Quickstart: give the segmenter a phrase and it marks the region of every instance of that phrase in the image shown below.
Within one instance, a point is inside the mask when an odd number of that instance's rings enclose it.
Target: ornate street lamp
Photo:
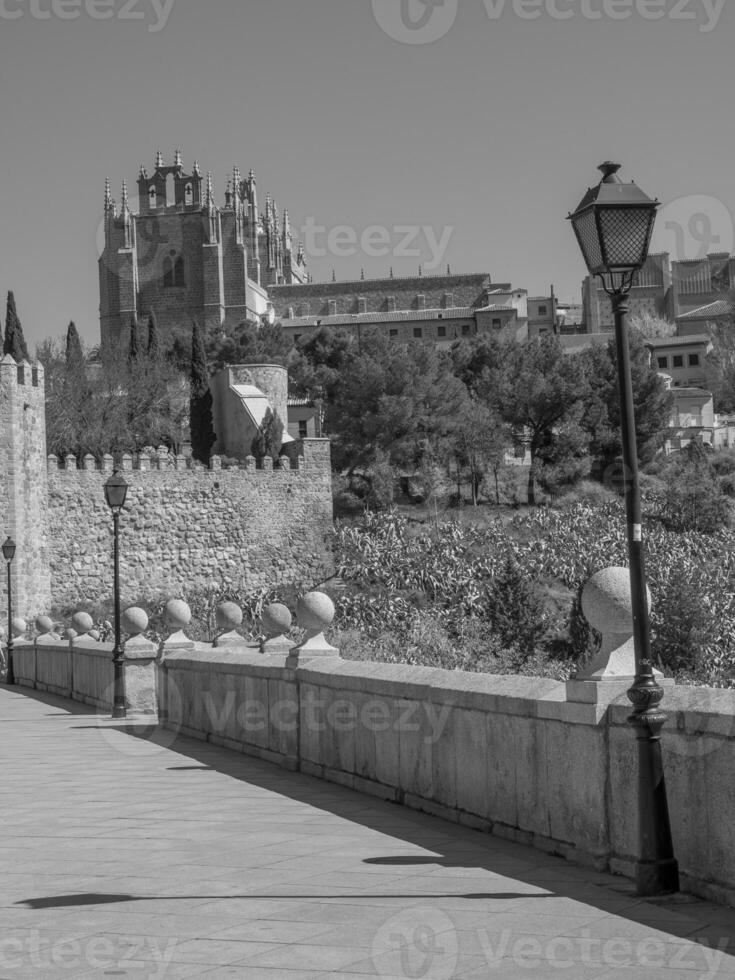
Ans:
[[[650,198],[633,183],[623,183],[617,175],[620,165],[605,162],[600,168],[604,176],[599,185],[589,190],[575,212],[569,216],[590,274],[599,277],[612,302],[615,321],[627,529],[632,605],[636,676],[628,695],[634,707],[628,721],[635,729],[639,752],[638,791],[640,855],[636,863],[636,886],[640,895],[664,894],[677,891],[679,886],[678,865],[674,857],[659,735],[668,716],[659,708],[664,692],[656,681],[651,660],[649,619],[642,545],[642,518],[628,334],[629,295],[636,273],[646,261],[659,202]]]
[[[113,652],[114,682],[114,700],[112,718],[126,718],[126,708],[124,664],[124,653],[121,641],[119,569],[119,517],[125,503],[128,485],[121,473],[116,470],[104,485],[105,499],[112,512],[114,529],[114,616],[115,642]]]
[[[11,571],[11,564],[16,552],[16,544],[9,535],[2,547],[2,553],[7,565],[7,587],[8,621],[7,658],[6,685],[15,685],[15,680],[13,660],[13,641],[12,614],[12,594]]]

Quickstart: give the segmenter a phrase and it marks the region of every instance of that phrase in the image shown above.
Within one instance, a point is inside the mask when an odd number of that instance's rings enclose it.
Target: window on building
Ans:
[[[418,339],[422,338],[422,328],[420,327],[416,327],[413,331],[413,336]]]
[[[683,355],[674,355],[672,359],[672,366],[675,368],[682,368],[684,365],[684,360]]]
[[[166,256],[163,262],[163,284],[164,288],[169,288],[175,286],[174,267],[174,262],[172,257]]]
[[[185,265],[183,257],[179,256],[173,255],[165,256],[163,263],[163,288],[181,287],[185,286]]]
[[[298,425],[298,434],[300,439],[306,438],[308,433],[307,430],[307,420],[299,420]]]
[[[538,310],[538,312],[539,316],[543,316],[547,315],[548,310],[546,305],[539,305]]]
[[[296,333],[295,335],[294,333],[293,339],[294,343],[298,343],[302,335],[300,333]]]
[[[193,203],[193,189],[191,184],[187,184],[185,188],[185,202],[186,206],[191,206]]]
[[[397,337],[398,335],[398,330],[396,329],[390,329],[389,333],[390,337]]]
[[[439,327],[438,325],[438,337],[446,337],[446,328],[444,325],[440,325]]]
[[[495,329],[500,329],[501,327],[501,319],[499,318],[493,318],[492,323],[492,327]]]
[[[668,368],[668,357],[662,356],[657,358],[658,368],[664,369]]]
[[[151,208],[157,208],[157,192],[155,186],[151,186],[149,189],[149,204]]]
[[[462,324],[461,331],[463,336],[468,336],[470,332],[470,325],[468,324]]]
[[[699,366],[700,362],[699,354],[689,354],[689,366],[693,367],[694,366]]]
[[[169,173],[166,178],[166,206],[174,206],[176,202],[175,195],[175,182],[173,174]]]

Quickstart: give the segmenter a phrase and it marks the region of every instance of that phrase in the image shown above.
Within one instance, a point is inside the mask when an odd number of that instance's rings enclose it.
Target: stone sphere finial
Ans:
[[[261,615],[261,620],[263,631],[268,637],[281,635],[286,633],[291,629],[292,623],[292,616],[288,607],[281,603],[272,603],[264,608]]]
[[[76,635],[82,636],[88,634],[93,629],[94,623],[93,619],[90,614],[83,612],[77,612],[72,617],[72,625]]]
[[[165,623],[171,629],[177,631],[183,630],[190,625],[192,618],[191,610],[188,604],[184,601],[180,599],[171,599],[166,603],[165,610]]]
[[[299,598],[297,605],[297,618],[299,625],[309,632],[321,632],[331,624],[335,615],[335,607],[329,596],[321,592],[311,592]]]
[[[26,620],[21,617],[13,617],[11,625],[14,639],[17,639],[25,635],[27,631],[27,625]]]
[[[35,621],[35,625],[36,629],[40,635],[46,635],[54,631],[54,622],[49,616],[39,615]]]
[[[242,625],[243,619],[243,613],[240,607],[234,602],[227,601],[219,604],[216,610],[216,621],[217,627],[221,630],[230,632],[236,630]]]
[[[583,589],[582,596],[582,610],[586,619],[592,627],[602,634],[632,634],[632,604],[629,568],[623,567],[609,567],[598,572],[588,580]],[[648,604],[650,609],[651,597],[648,589]]]
[[[134,637],[144,633],[148,626],[149,619],[147,614],[143,609],[136,607],[130,607],[123,612],[121,619],[122,631],[132,637]]]

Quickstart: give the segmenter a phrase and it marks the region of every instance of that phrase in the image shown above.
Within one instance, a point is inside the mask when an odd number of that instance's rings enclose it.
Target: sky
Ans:
[[[367,278],[418,273],[481,272],[540,296],[553,284],[562,301],[579,301],[585,268],[566,217],[598,178],[597,165],[612,158],[623,165],[622,174],[662,201],[653,248],[692,259],[709,251],[735,251],[735,128],[732,124],[734,0],[206,0],[0,0],[0,295],[12,288],[30,349],[45,338],[62,336],[72,318],[87,345],[99,343],[97,270],[105,177],[109,176],[118,202],[124,177],[134,193],[140,163],[152,170],[159,146],[168,164],[180,146],[187,171],[196,159],[203,171],[212,170],[220,202],[232,167],[255,170],[262,203],[268,190],[290,214],[296,237],[304,238],[314,280]]]

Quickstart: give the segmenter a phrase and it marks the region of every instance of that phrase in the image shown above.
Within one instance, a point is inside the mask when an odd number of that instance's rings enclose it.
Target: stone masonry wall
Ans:
[[[125,476],[130,486],[120,525],[120,577],[123,602],[128,604],[166,595],[175,596],[216,582],[246,588],[292,583],[314,588],[334,572],[330,540],[332,521],[331,473],[328,440],[304,440],[304,452],[297,469],[218,469],[216,458],[211,470],[178,468],[150,469],[145,456],[140,470],[127,459]],[[59,606],[110,597],[112,590],[112,518],[104,497],[104,484],[112,469],[60,469],[54,458],[48,460],[48,531],[52,605]]]

